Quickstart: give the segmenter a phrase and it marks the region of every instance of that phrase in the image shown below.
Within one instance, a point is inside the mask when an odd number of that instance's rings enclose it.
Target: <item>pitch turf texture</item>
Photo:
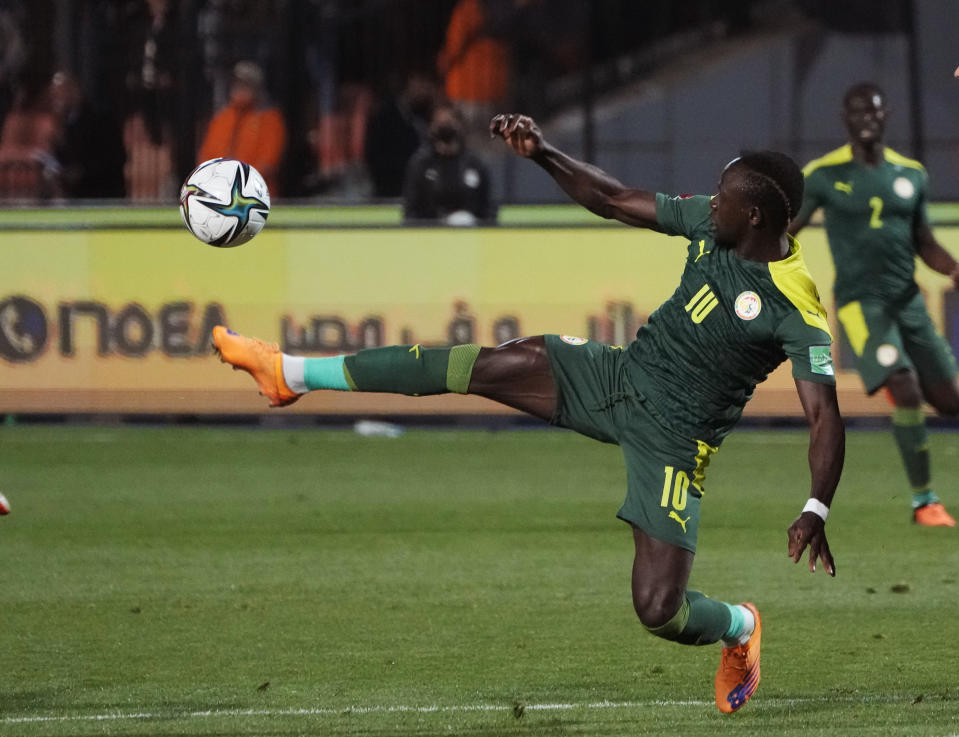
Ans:
[[[814,575],[786,558],[785,530],[807,497],[805,432],[738,430],[710,466],[693,586],[721,598],[756,601],[764,617],[763,681],[755,698],[738,714],[723,717],[711,702],[718,647],[683,647],[647,636],[633,616],[628,588],[632,542],[627,526],[613,518],[622,496],[623,474],[618,450],[562,431],[412,431],[397,439],[360,437],[348,431],[21,426],[0,429],[0,486],[14,509],[0,524],[0,735],[651,735],[867,735],[938,736],[959,734],[957,530],[915,528],[908,520],[908,498],[890,435],[878,431],[850,434],[846,472],[828,527],[839,576]],[[931,445],[942,496],[959,509],[957,435],[935,432]]]

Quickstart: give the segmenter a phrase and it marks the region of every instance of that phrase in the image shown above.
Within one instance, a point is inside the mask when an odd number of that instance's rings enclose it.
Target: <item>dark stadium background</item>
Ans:
[[[587,158],[611,166],[626,181],[651,181],[663,187],[695,190],[712,185],[699,162],[717,162],[737,144],[778,148],[806,161],[840,136],[837,95],[855,80],[872,78],[886,88],[893,111],[889,143],[926,162],[931,174],[933,200],[959,199],[959,167],[956,150],[959,96],[950,74],[958,60],[954,36],[955,4],[949,0],[893,0],[886,2],[807,0],[689,0],[679,3],[639,3],[628,0],[531,0],[517,16],[511,0],[493,0],[507,20],[497,29],[513,51],[509,107],[529,112],[554,129],[556,141]],[[95,101],[120,119],[141,108],[168,124],[174,182],[194,166],[199,136],[223,92],[223,81],[235,60],[252,59],[265,66],[269,90],[286,118],[290,136],[282,172],[284,197],[368,202],[369,189],[355,151],[324,171],[312,144],[323,105],[350,119],[342,134],[355,140],[368,106],[387,90],[397,90],[410,72],[436,74],[436,59],[455,0],[180,0],[174,3],[158,54],[173,83],[161,94],[144,96],[135,78],[149,19],[145,0],[3,0],[0,7],[6,50],[0,53],[0,119],[19,95],[38,96],[58,68],[73,71]],[[499,198],[511,202],[563,201],[551,183],[489,151]],[[170,194],[166,184],[131,196],[139,201]]]

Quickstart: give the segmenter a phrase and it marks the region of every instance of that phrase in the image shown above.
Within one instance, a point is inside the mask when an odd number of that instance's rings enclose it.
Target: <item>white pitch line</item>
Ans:
[[[136,721],[253,717],[317,716],[388,713],[403,713],[510,712],[517,708],[512,705],[492,704],[440,705],[417,706],[404,705],[384,706],[360,706],[337,708],[323,707],[288,709],[206,710],[202,711],[161,713],[145,712],[120,712],[104,714],[75,715],[0,717],[0,724],[18,724],[64,722]],[[568,711],[580,709],[618,709],[664,707],[712,706],[714,702],[703,700],[651,700],[614,702],[518,704],[524,711]],[[776,706],[791,706],[814,703],[856,703],[879,702],[891,703],[911,701],[911,697],[892,697],[756,699],[758,703]]]

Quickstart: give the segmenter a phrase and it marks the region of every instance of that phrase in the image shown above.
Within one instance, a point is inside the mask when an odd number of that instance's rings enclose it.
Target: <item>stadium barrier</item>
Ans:
[[[246,334],[277,342],[290,353],[327,355],[394,343],[444,344],[470,342],[492,345],[515,337],[550,332],[579,335],[614,344],[624,343],[676,286],[685,256],[684,240],[622,227],[507,227],[476,229],[377,227],[269,227],[251,243],[231,250],[201,245],[180,227],[122,228],[93,226],[40,229],[6,227],[0,244],[5,266],[0,277],[0,413],[84,413],[243,414],[268,411],[249,378],[220,364],[209,345],[209,330],[220,321]],[[343,393],[310,396],[281,412],[350,415],[512,413],[507,409],[477,397],[448,396],[419,398]],[[920,264],[916,269],[933,317],[959,351],[959,305],[946,280]],[[760,386],[746,413],[759,416],[802,414],[787,363]],[[857,374],[841,367],[837,372],[842,408],[846,416],[884,414],[889,410],[884,397],[864,397]],[[828,303],[833,272],[822,229],[812,227],[801,235],[807,262]],[[959,254],[959,227],[939,227],[936,232],[949,250]],[[848,353],[840,343],[837,365],[849,367]],[[836,336],[834,309],[829,318]]]

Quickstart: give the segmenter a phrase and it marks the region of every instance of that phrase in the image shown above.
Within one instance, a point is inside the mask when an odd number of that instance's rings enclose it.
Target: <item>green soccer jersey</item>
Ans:
[[[794,377],[833,385],[835,381],[830,352],[831,338],[824,309],[797,242],[791,240],[791,253],[786,259],[768,264],[742,259],[729,248],[717,246],[709,217],[709,196],[673,197],[657,194],[657,219],[665,233],[690,238],[686,264],[678,289],[650,317],[628,348],[628,372],[662,422],[683,434],[717,447],[740,417],[757,384],[788,357]]]
[[[809,163],[805,168],[805,192],[799,219],[807,219],[818,208],[823,207],[826,231],[836,270],[834,293],[839,306],[856,300],[871,299],[887,302],[905,301],[918,291],[914,276],[916,254],[913,233],[917,224],[928,223],[926,207],[927,175],[922,165],[885,147],[883,160],[875,167],[864,166],[853,159],[852,147],[848,144]]]

